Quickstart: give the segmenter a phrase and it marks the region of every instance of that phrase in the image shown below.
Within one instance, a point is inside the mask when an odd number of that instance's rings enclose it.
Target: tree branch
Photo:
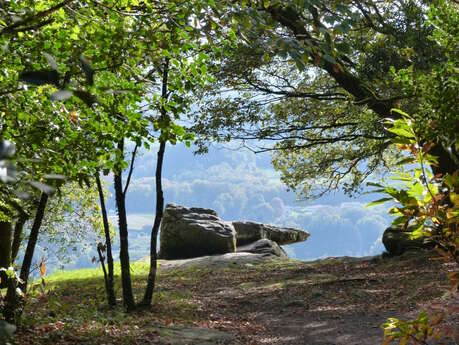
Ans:
[[[27,17],[21,20],[6,27],[0,31],[0,36],[4,34],[17,32],[21,31],[25,31],[28,29],[36,27],[40,27],[40,23],[35,25],[34,27],[30,26],[26,27],[23,27],[36,20],[44,18],[53,13],[72,2],[74,0],[64,0],[64,1],[46,10],[37,13]],[[41,26],[48,24],[49,23],[45,23]]]
[[[338,92],[334,93],[321,93],[323,94],[315,93],[300,92],[298,91],[293,92],[282,90],[277,91],[270,89],[266,87],[263,87],[253,82],[248,78],[246,78],[245,81],[255,89],[259,91],[267,94],[282,95],[288,98],[310,98],[320,100],[346,100],[349,98],[343,93]]]
[[[366,105],[382,118],[393,117],[390,111],[393,107],[392,103],[382,101],[364,82],[345,69],[343,61],[339,57],[335,57],[335,61],[333,62],[322,58],[320,54],[322,50],[317,41],[315,41],[306,29],[305,25],[302,21],[299,13],[289,6],[284,7],[276,6],[270,6],[265,11],[269,13],[274,20],[286,28],[290,29],[296,39],[306,44],[315,48],[310,50],[310,57],[315,61],[320,61],[320,66],[345,90],[355,98],[355,102]]]
[[[138,147],[138,146],[137,142],[132,153],[131,158],[130,167],[126,182],[123,193],[124,198],[125,197],[128,189],[132,174],[133,173],[134,163]]]

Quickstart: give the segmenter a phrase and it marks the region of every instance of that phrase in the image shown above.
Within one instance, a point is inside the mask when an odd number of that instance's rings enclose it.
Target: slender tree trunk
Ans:
[[[114,289],[114,268],[111,243],[110,231],[107,213],[105,203],[105,199],[99,174],[96,174],[96,182],[98,190],[99,196],[104,229],[106,250],[107,261],[108,273],[106,281],[106,289],[108,304],[112,306],[116,305],[116,297]],[[101,265],[104,265],[103,261]]]
[[[39,231],[41,226],[49,196],[45,193],[42,193],[31,230],[23,261],[20,273],[20,281],[18,285],[15,280],[9,278],[9,284],[6,298],[6,302],[3,313],[6,321],[18,324],[22,313],[22,306],[23,300],[19,302],[16,290],[16,286],[25,294],[27,290],[27,285],[34,252],[38,238]]]
[[[157,266],[157,237],[163,215],[164,204],[164,200],[162,186],[162,168],[165,149],[166,144],[165,141],[161,141],[158,153],[156,172],[155,179],[156,177],[156,213],[154,223],[151,234],[150,251],[150,266],[146,290],[142,304],[146,306],[151,304],[152,300],[152,296],[155,286]]]
[[[18,285],[24,293],[26,293],[29,274],[36,245],[38,238],[39,231],[41,227],[42,221],[44,217],[46,207],[48,200],[48,194],[42,192],[41,196],[33,224],[31,230],[22,265],[20,274],[20,278],[23,282]]]
[[[105,259],[103,255],[103,251],[104,251],[102,243],[98,243],[97,248],[97,250],[99,258],[103,272],[105,287],[106,287],[106,291],[108,294],[108,276],[107,271],[105,265]]]
[[[11,266],[12,240],[13,234],[13,230],[11,222],[7,221],[1,221],[0,224],[0,268],[7,268]],[[6,272],[0,270],[0,288],[4,288],[7,287],[7,280],[8,280]]]
[[[114,184],[116,201],[118,213],[118,220],[120,240],[120,259],[123,295],[123,301],[128,312],[135,310],[135,302],[132,289],[130,270],[130,266],[128,246],[128,232],[126,211],[125,202],[125,194],[123,193],[122,178],[122,172],[121,168],[117,168],[114,175]],[[124,150],[124,141],[122,138],[118,144],[118,148],[122,153]]]
[[[157,268],[157,239],[159,230],[163,215],[164,203],[162,184],[162,170],[166,143],[166,139],[160,139],[160,145],[157,156],[157,163],[155,176],[156,184],[156,214],[151,234],[150,251],[150,266],[146,290],[144,296],[142,303],[145,307],[151,305],[153,292],[155,287]],[[166,59],[164,63],[162,82],[162,98],[167,101],[168,91],[168,83],[169,59]],[[161,121],[169,121],[166,110],[163,106],[161,109]]]
[[[29,218],[29,215],[25,213],[21,213],[15,225],[13,239],[12,247],[11,260],[12,264],[16,260],[23,237],[23,229],[25,224]]]
[[[19,302],[18,298],[19,298],[16,291],[17,283],[14,279],[7,279],[7,292],[4,304],[3,312],[3,316],[6,321],[12,324],[18,324],[20,319],[20,313],[17,318],[18,306]]]

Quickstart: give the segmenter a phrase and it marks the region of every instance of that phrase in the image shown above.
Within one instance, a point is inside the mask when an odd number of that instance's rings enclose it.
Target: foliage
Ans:
[[[440,316],[435,317],[431,319],[425,312],[421,312],[416,320],[405,321],[395,318],[389,318],[382,326],[384,330],[384,337],[383,345],[389,345],[396,339],[398,339],[400,345],[404,345],[412,342],[414,344],[428,344],[429,341],[439,341],[442,336],[442,331],[437,326],[441,323],[442,319]]]
[[[14,267],[10,266],[12,267],[4,268],[0,268],[0,272],[2,271],[6,273],[6,277],[9,279],[11,279],[17,282],[21,282],[18,272],[15,271]],[[17,292],[20,295],[22,295],[22,291],[18,289]],[[0,300],[1,302],[1,298]]]
[[[406,68],[396,71],[392,66],[391,70],[394,75],[394,81],[400,85],[407,94],[413,95],[417,107],[410,106],[405,102],[398,105],[412,116],[416,132],[424,141],[438,141],[451,148],[453,156],[458,148],[455,148],[457,136],[457,105],[459,98],[457,91],[459,84],[459,56],[457,52],[457,43],[459,39],[459,12],[457,4],[446,1],[436,1],[429,8],[426,14],[428,18],[427,25],[433,29],[427,37],[427,43],[431,44],[441,56],[441,62],[431,65],[428,70],[419,69],[413,64]]]
[[[236,49],[227,49],[226,58],[219,63],[218,88],[214,86],[204,94],[203,105],[195,114],[196,124],[194,128],[200,135],[201,149],[205,151],[206,139],[223,140],[237,139],[256,152],[272,151],[274,167],[280,171],[284,183],[303,197],[316,196],[341,187],[348,193],[357,192],[363,181],[373,173],[389,171],[398,158],[398,152],[388,149],[391,134],[384,129],[383,118],[397,115],[389,113],[391,108],[402,107],[414,114],[416,110],[421,109],[415,119],[419,128],[423,126],[421,98],[428,97],[420,89],[412,90],[404,86],[390,71],[391,65],[395,72],[406,70],[410,65],[417,75],[428,75],[434,69],[440,70],[449,55],[439,42],[428,38],[432,33],[432,26],[427,20],[427,2],[383,1],[377,4],[372,1],[357,1],[353,4],[331,0],[296,2],[269,1],[261,3],[253,1],[240,6],[234,5],[221,20],[236,29]],[[447,117],[438,116],[440,128],[454,121],[454,113],[446,113]],[[441,12],[453,18],[458,11],[454,4],[450,10]],[[251,139],[262,139],[261,143],[252,143]],[[452,159],[446,155],[446,161],[450,163]],[[444,161],[438,169],[445,169]],[[442,160],[445,152],[440,148]]]
[[[50,200],[48,207],[48,211],[43,221],[42,228],[42,233],[39,242],[39,244],[45,252],[46,257],[46,261],[56,261],[63,265],[73,259],[72,251],[80,255],[88,251],[88,249],[94,249],[97,243],[103,236],[103,227],[98,200],[98,193],[95,185],[88,187],[85,186],[81,187],[77,182],[68,183],[59,189],[54,198]]]
[[[392,174],[391,179],[402,186],[391,183],[367,183],[371,186],[378,188],[372,191],[388,195],[367,205],[372,206],[388,202],[396,202],[395,206],[390,209],[389,213],[396,216],[391,225],[406,230],[410,227],[414,229],[411,234],[412,238],[424,237],[436,244],[436,248],[446,261],[452,261],[459,265],[459,238],[458,234],[459,214],[459,176],[457,172],[452,175],[434,176],[427,166],[437,164],[436,158],[428,153],[433,144],[429,142],[422,145],[419,137],[414,128],[414,122],[412,118],[399,110],[393,109],[403,117],[394,121],[388,121],[389,131],[396,134],[392,141],[399,149],[409,152],[397,164],[405,168],[400,172]],[[426,312],[421,312],[417,319],[405,321],[395,318],[389,318],[382,326],[384,330],[384,344],[389,344],[396,339],[402,345],[412,342],[416,344],[427,344],[431,340],[438,340],[444,335],[443,314],[454,313],[452,309],[444,308],[443,313],[430,316]],[[456,295],[458,286],[457,272],[454,271],[448,275],[452,286],[452,293]]]
[[[378,201],[385,202],[389,199],[400,203],[389,211],[397,217],[393,223],[404,228],[412,224],[415,229],[413,236],[418,237],[425,236],[436,244],[436,249],[446,261],[456,262],[456,267],[448,276],[451,284],[453,297],[457,294],[458,285],[457,266],[459,262],[458,254],[459,238],[458,234],[459,214],[459,176],[457,165],[458,138],[457,133],[457,86],[459,82],[457,46],[459,16],[456,4],[445,1],[438,1],[430,6],[428,13],[428,22],[433,29],[428,36],[429,41],[434,43],[443,56],[443,63],[435,64],[427,71],[416,69],[413,65],[397,72],[393,69],[394,80],[417,99],[418,106],[413,108],[405,103],[405,108],[414,115],[410,116],[403,112],[395,110],[403,118],[393,121],[389,129],[396,137],[391,141],[408,154],[399,163],[403,170],[395,174],[395,179],[403,184],[400,188],[390,185],[376,184],[377,190],[390,196]],[[387,344],[396,338],[401,345],[411,342],[415,344],[426,344],[431,340],[438,341],[446,331],[443,318],[455,314],[454,309],[443,305],[440,312],[435,312],[432,317],[423,311],[415,320],[404,321],[394,318],[390,319],[383,325]],[[427,166],[435,167],[444,163],[433,150],[436,142],[450,148],[449,155],[456,163],[456,167],[450,167],[447,174],[433,174]]]
[[[393,110],[400,113],[404,118],[389,122],[390,126],[388,130],[396,135],[392,141],[399,149],[407,151],[408,155],[396,163],[404,168],[402,172],[394,173],[391,179],[400,183],[401,185],[373,183],[367,184],[378,188],[371,191],[388,195],[369,204],[371,206],[390,201],[398,203],[388,211],[396,217],[391,224],[396,227],[402,227],[403,231],[410,227],[415,229],[412,233],[413,238],[426,237],[438,245],[438,249],[454,261],[458,261],[457,253],[458,239],[457,226],[459,219],[459,202],[458,198],[459,182],[458,174],[442,176],[434,176],[427,166],[437,164],[436,158],[428,153],[432,143],[420,144],[420,139],[414,130],[412,118],[398,110]]]

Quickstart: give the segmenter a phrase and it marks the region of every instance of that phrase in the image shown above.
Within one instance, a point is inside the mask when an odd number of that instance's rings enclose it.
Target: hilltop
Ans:
[[[268,260],[256,264],[236,261],[224,265],[186,264],[178,262],[160,262],[158,283],[152,308],[125,315],[121,306],[107,311],[102,273],[99,269],[87,269],[55,273],[46,279],[45,290],[40,292],[38,281],[34,286],[34,296],[26,307],[23,328],[17,332],[17,344],[201,344],[307,344],[314,345],[337,344],[380,344],[382,337],[381,323],[389,316],[401,317],[414,315],[427,304],[441,299],[448,287],[447,274],[448,266],[441,261],[430,259],[428,253],[417,253],[391,258],[376,257],[358,258],[330,258],[309,262],[290,260]],[[145,283],[149,265],[141,261],[132,266],[135,292],[140,295]],[[117,284],[117,296],[121,295]]]

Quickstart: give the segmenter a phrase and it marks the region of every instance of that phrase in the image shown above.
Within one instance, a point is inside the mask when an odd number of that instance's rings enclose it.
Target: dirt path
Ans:
[[[119,344],[134,345],[302,345],[367,345],[380,344],[382,339],[381,324],[389,317],[414,316],[425,304],[442,308],[446,300],[440,299],[448,288],[447,271],[456,268],[430,259],[428,253],[391,258],[333,258],[312,262],[302,262],[290,260],[268,260],[258,257],[235,255],[162,263],[151,309],[141,309],[131,314],[125,314],[120,298],[117,308],[107,309],[102,278],[87,277],[48,285],[46,293],[32,296],[25,311],[24,324],[18,331],[16,345],[64,344],[109,345]],[[133,271],[134,290],[138,300],[143,293],[148,265],[140,263]],[[447,320],[446,325],[457,332],[459,321],[459,301],[455,300],[449,312],[456,320]],[[453,339],[444,344],[458,345]],[[116,295],[121,296],[119,284]]]
[[[233,334],[240,344],[268,344],[285,345],[289,344],[336,345],[379,344],[382,338],[382,330],[379,326],[389,317],[399,317],[419,308],[419,303],[429,301],[440,296],[446,287],[446,269],[437,261],[430,261],[424,256],[407,255],[400,258],[383,259],[379,258],[355,259],[350,258],[336,259],[329,259],[312,263],[284,263],[274,262],[256,267],[240,267],[236,269],[222,269],[219,273],[196,269],[195,274],[200,277],[190,288],[194,300],[201,306],[200,317],[203,321],[197,323],[201,326],[227,331]]]

